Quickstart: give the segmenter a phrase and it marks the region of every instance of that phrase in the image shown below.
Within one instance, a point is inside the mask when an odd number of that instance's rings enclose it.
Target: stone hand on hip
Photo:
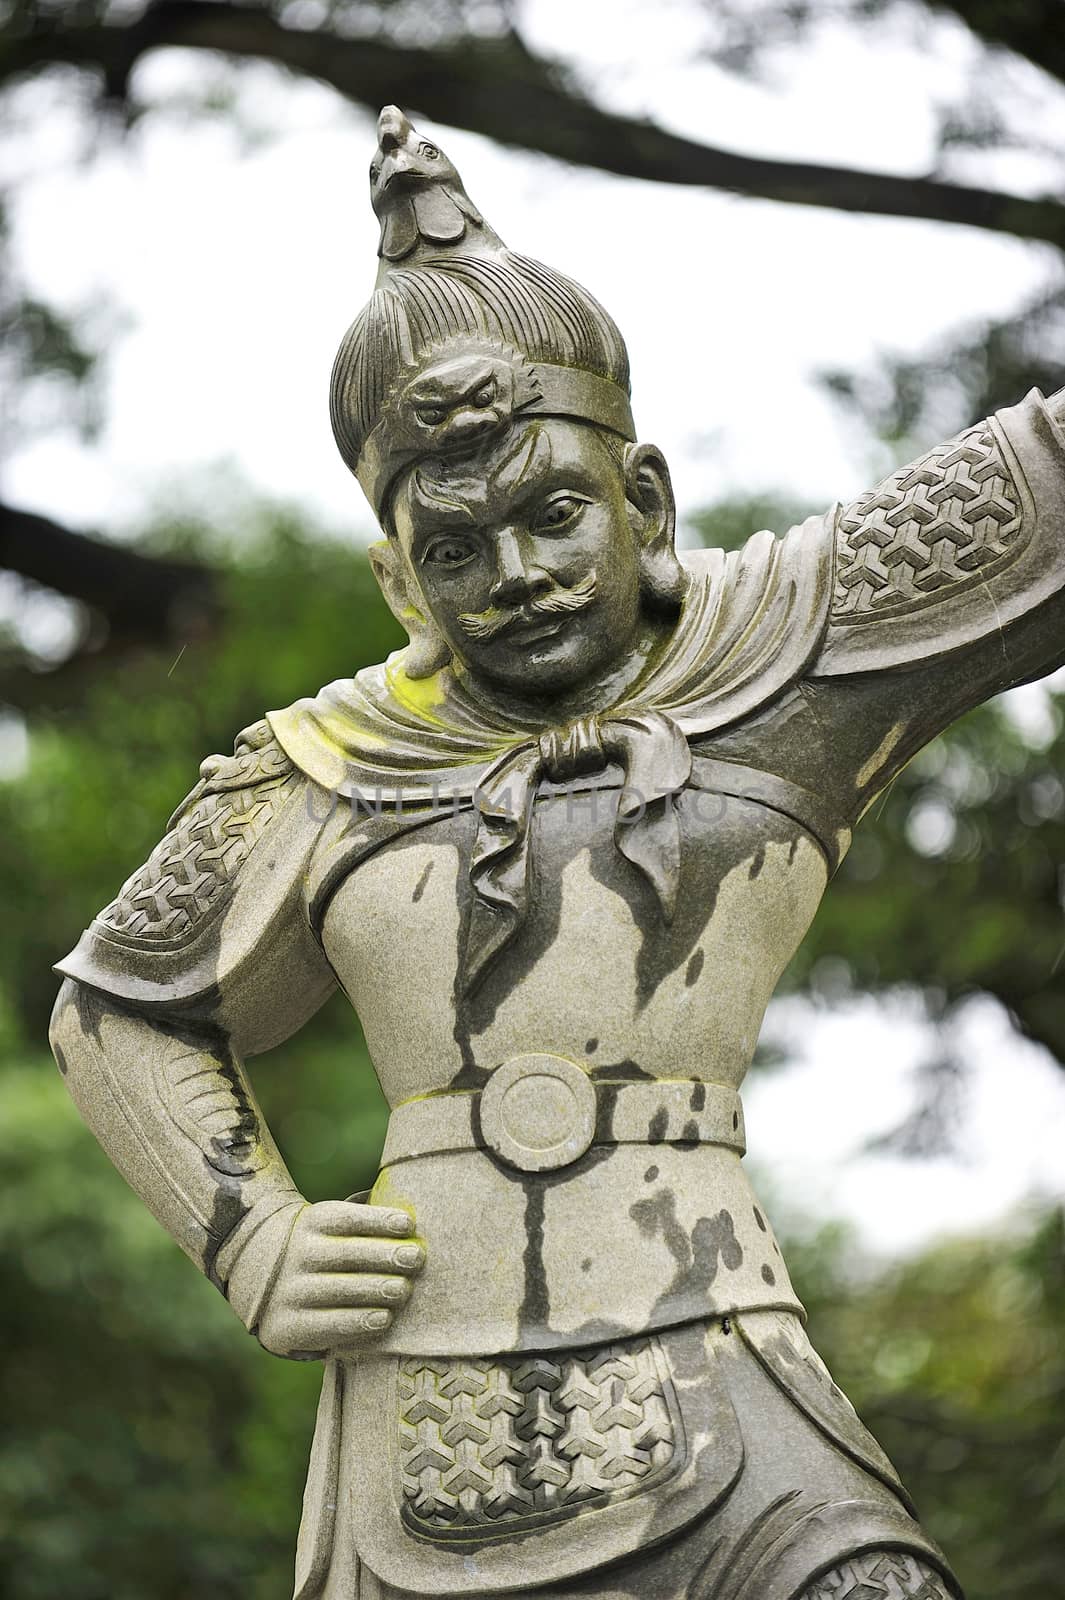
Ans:
[[[368,1347],[389,1328],[396,1311],[407,1301],[414,1277],[425,1263],[425,1247],[413,1237],[413,1220],[404,1210],[338,1200],[308,1205],[299,1213],[284,1252],[278,1275],[265,1303],[257,1330],[260,1343],[273,1353],[290,1357],[353,1354]]]

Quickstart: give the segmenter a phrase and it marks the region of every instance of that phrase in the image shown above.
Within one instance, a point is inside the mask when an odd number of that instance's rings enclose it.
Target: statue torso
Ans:
[[[535,805],[532,846],[535,881],[525,925],[471,997],[458,994],[461,940],[470,892],[468,870],[475,829],[473,813],[448,814],[403,834],[353,870],[332,897],[321,931],[325,953],[362,1019],[370,1052],[390,1104],[451,1088],[479,1088],[491,1070],[515,1054],[546,1052],[574,1059],[599,1077],[652,1076],[740,1084],[751,1058],[768,998],[813,917],[827,880],[826,857],[811,835],[792,819],[759,803],[689,788],[680,799],[681,873],[677,913],[668,927],[648,885],[613,843],[617,788],[601,788],[574,794],[541,796]]]

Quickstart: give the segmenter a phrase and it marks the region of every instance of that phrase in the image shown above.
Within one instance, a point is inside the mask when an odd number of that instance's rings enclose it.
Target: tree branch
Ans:
[[[949,13],[964,23],[984,45],[1005,49],[1023,58],[1057,80],[1065,82],[1065,20],[1059,0],[978,0],[928,0],[931,9]]]
[[[215,579],[208,569],[195,563],[147,556],[119,545],[104,542],[70,531],[47,517],[0,503],[0,566],[86,604],[106,618],[110,643],[164,645],[205,629],[221,612]]]
[[[162,47],[202,49],[265,60],[329,84],[346,97],[376,110],[381,100],[396,100],[443,123],[481,133],[494,140],[627,177],[720,189],[745,196],[833,209],[966,225],[1065,247],[1065,205],[1052,198],[1026,198],[995,190],[818,164],[757,158],[687,140],[648,123],[601,111],[573,86],[558,67],[529,53],[514,34],[502,39],[472,37],[434,48],[405,48],[377,37],[362,39],[285,27],[263,7],[224,0],[157,0],[132,25],[48,24],[6,41],[0,63],[0,84],[60,61],[100,71],[110,94],[122,95],[133,67],[145,54]]]

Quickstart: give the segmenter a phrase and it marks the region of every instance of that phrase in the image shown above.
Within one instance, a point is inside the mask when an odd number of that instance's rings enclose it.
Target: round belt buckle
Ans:
[[[597,1104],[595,1089],[584,1070],[571,1060],[548,1054],[526,1054],[509,1058],[494,1071],[480,1096],[480,1130],[487,1146],[501,1159],[521,1171],[536,1172],[555,1170],[576,1161],[591,1145],[595,1132]]]

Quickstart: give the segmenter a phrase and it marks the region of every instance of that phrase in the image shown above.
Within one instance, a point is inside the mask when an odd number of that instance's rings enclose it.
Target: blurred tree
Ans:
[[[1061,195],[1065,181],[1065,144],[1060,137],[1061,88],[1065,81],[1065,10],[1057,0],[790,0],[705,0],[708,57],[726,70],[772,82],[828,31],[844,29],[874,50],[878,42],[908,35],[912,48],[934,56],[937,49],[965,62],[963,92],[938,104],[933,176],[963,184],[972,172],[1008,172],[1033,192]],[[885,357],[874,370],[862,373],[827,371],[823,380],[852,416],[856,412],[903,457],[951,434],[1037,385],[1049,394],[1061,386],[1065,364],[1065,266],[1055,252],[1047,252],[1043,282],[1024,304],[1004,318],[986,318],[947,332],[930,352]]]
[[[950,1241],[857,1286],[847,1270],[847,1238],[834,1228],[787,1250],[809,1310],[812,1338],[836,1378],[901,1471],[922,1515],[951,1554],[970,1600],[1041,1600],[1056,1589],[1065,1548],[1065,1365],[1061,1329],[1065,1306],[1065,1219],[1056,1211],[1032,1222],[1026,1232]]]
[[[523,148],[630,177],[717,188],[762,199],[979,227],[1054,246],[1045,289],[1007,323],[949,341],[927,361],[897,360],[873,375],[826,374],[834,393],[863,408],[892,439],[930,438],[945,412],[956,426],[1016,396],[1018,381],[1056,389],[1061,367],[1060,319],[1065,307],[1065,207],[1060,198],[1065,146],[1044,131],[1060,125],[1065,72],[1065,25],[1058,0],[748,0],[690,4],[706,13],[705,55],[728,73],[747,76],[794,69],[808,43],[825,29],[909,31],[916,49],[942,41],[948,25],[955,54],[960,39],[968,51],[970,94],[961,105],[942,108],[938,173],[899,174],[749,155],[684,138],[651,121],[621,116],[602,107],[587,72],[557,56],[537,55],[525,41],[520,0],[262,0],[152,0],[133,7],[108,0],[3,0],[0,4],[0,100],[41,74],[74,71],[89,114],[103,126],[132,125],[158,107],[139,92],[135,68],[151,53],[176,46],[233,62],[265,61],[328,84],[352,102],[375,109],[384,98],[401,100],[412,110]],[[112,621],[101,595],[108,587],[96,547],[91,544],[73,561],[63,529],[37,522],[29,539],[17,513],[0,503],[0,566],[59,588]],[[92,351],[48,309],[20,290],[0,302],[0,344],[54,372],[93,374]],[[971,166],[990,172],[1005,154],[1031,193],[976,185],[968,178]],[[179,626],[156,606],[146,608],[153,627],[179,637]],[[214,114],[227,97],[215,88],[199,108]],[[130,566],[131,589],[145,577]]]
[[[6,47],[0,65],[0,85],[60,64],[91,71],[105,100],[128,116],[145,112],[130,84],[136,64],[152,50],[176,46],[274,62],[296,73],[315,77],[376,112],[383,97],[393,97],[443,123],[476,131],[503,142],[630,177],[703,186],[793,203],[971,225],[1065,246],[1065,208],[1053,195],[1037,198],[947,181],[748,156],[688,140],[647,121],[625,118],[603,110],[575,72],[558,59],[537,55],[525,44],[516,0],[333,0],[311,14],[290,3],[235,4],[227,0],[154,0],[133,10],[106,0],[61,4],[7,0]],[[1026,29],[1008,25],[1009,0],[985,0],[973,36],[1016,51],[1065,82],[1065,50],[1039,52],[1040,17]],[[849,8],[858,19],[888,9],[887,4],[799,5],[768,3],[764,14],[794,18],[794,33],[821,10],[836,17]],[[748,67],[757,53],[732,46],[717,51],[719,59]],[[1053,0],[1023,9],[1059,17]],[[725,6],[724,15],[738,31],[742,13]]]

